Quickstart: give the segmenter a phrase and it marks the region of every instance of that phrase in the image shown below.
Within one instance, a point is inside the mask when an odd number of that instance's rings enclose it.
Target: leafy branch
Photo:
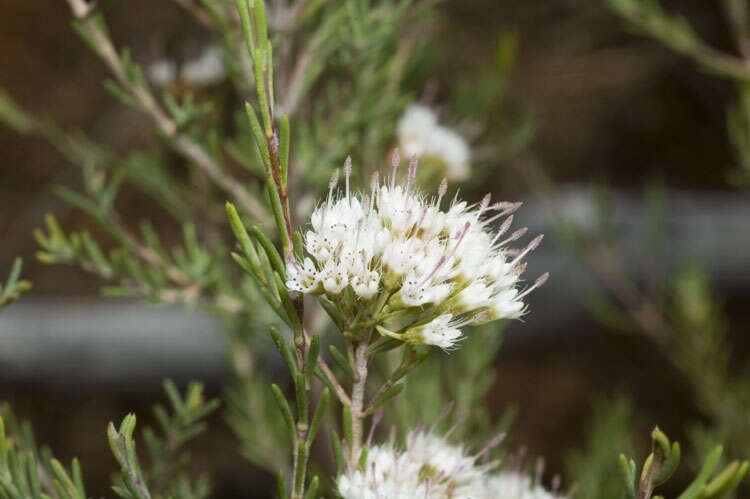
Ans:
[[[681,453],[679,443],[675,442],[671,443],[668,438],[659,428],[655,428],[651,434],[652,442],[652,451],[646,459],[641,469],[640,478],[636,480],[637,465],[633,459],[627,459],[624,455],[620,455],[620,467],[625,486],[626,499],[651,499],[654,488],[669,480],[679,464]],[[723,451],[722,446],[717,446],[707,457],[698,475],[677,499],[718,499],[725,496],[736,489],[746,474],[750,465],[748,461],[734,461],[718,473],[713,475]],[[654,496],[654,499],[664,499],[660,496]]]
[[[27,292],[31,289],[31,282],[24,280],[19,280],[22,268],[22,262],[21,258],[16,258],[12,266],[7,280],[4,285],[0,281],[0,310],[17,299],[23,294]]]
[[[19,423],[7,404],[0,404],[0,499],[86,499],[86,495],[79,461],[74,458],[69,468],[52,457],[49,449],[43,449],[41,454],[37,451],[30,426],[26,423]]]
[[[86,43],[106,64],[117,81],[108,83],[108,89],[118,96],[125,102],[138,108],[150,116],[162,133],[176,150],[192,161],[220,188],[236,199],[239,204],[263,224],[270,220],[265,209],[248,191],[243,185],[225,173],[221,167],[200,144],[181,131],[180,123],[163,110],[149,89],[141,70],[131,59],[127,50],[119,54],[111,40],[101,10],[96,2],[88,4],[83,0],[67,0],[76,20],[74,26],[77,32]]]

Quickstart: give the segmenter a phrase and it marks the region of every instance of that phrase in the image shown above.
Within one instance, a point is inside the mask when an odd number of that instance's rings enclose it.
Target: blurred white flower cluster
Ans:
[[[450,444],[445,438],[434,435],[432,431],[424,431],[420,429],[407,435],[406,449],[399,449],[392,442],[384,445],[376,445],[369,449],[363,469],[349,470],[337,478],[337,490],[344,499],[549,499],[561,498],[534,483],[530,478],[515,471],[493,472],[498,462],[480,463],[485,455],[500,439],[490,442],[480,453],[469,455],[463,447]]]
[[[398,123],[397,130],[399,144],[407,157],[415,156],[420,159],[435,160],[443,164],[445,175],[449,180],[460,181],[468,179],[470,175],[470,168],[471,152],[466,140],[454,131],[439,124],[435,112],[428,107],[416,103],[407,108]]]
[[[396,182],[400,160],[396,151],[392,162],[393,172],[383,184],[374,176],[369,193],[352,193],[349,184],[351,162],[347,159],[345,192],[339,196],[334,193],[338,175],[332,179],[327,199],[316,208],[311,217],[311,229],[306,232],[304,243],[308,256],[302,261],[290,260],[287,265],[287,285],[290,290],[324,296],[339,309],[344,317],[360,317],[360,321],[346,325],[351,330],[362,324],[377,328],[378,333],[410,343],[434,345],[444,349],[452,348],[461,337],[460,327],[472,323],[479,324],[502,318],[519,318],[525,309],[523,298],[547,279],[546,273],[523,292],[518,287],[525,267],[524,258],[539,245],[542,236],[536,237],[522,250],[510,249],[507,245],[523,236],[526,228],[507,234],[520,203],[501,202],[492,204],[488,194],[479,205],[471,205],[454,197],[447,209],[440,208],[448,186],[444,181],[435,195],[429,196],[419,191],[414,184],[418,162],[411,160],[406,185]],[[398,331],[391,331],[387,326],[406,318],[414,318]],[[500,228],[493,232],[491,228],[496,221]]]
[[[150,64],[147,70],[149,80],[156,85],[163,87],[171,85],[178,81],[193,87],[202,87],[214,85],[224,80],[227,75],[226,69],[221,57],[220,49],[214,45],[205,46],[197,57],[184,61],[179,67],[176,61],[164,58],[157,60]]]

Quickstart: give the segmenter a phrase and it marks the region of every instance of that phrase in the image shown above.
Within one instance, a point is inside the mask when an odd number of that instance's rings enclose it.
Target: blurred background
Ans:
[[[526,446],[529,456],[545,455],[548,473],[560,473],[568,485],[586,478],[581,469],[604,441],[632,441],[641,459],[650,429],[656,424],[692,449],[714,438],[733,438],[732,455],[749,458],[750,445],[730,433],[748,427],[746,362],[750,353],[750,201],[741,181],[741,155],[728,132],[727,111],[737,100],[737,85],[649,38],[636,36],[605,2],[581,0],[512,1],[498,0],[449,0],[438,5],[427,43],[404,82],[414,99],[434,109],[441,122],[451,124],[472,141],[472,180],[459,185],[465,198],[478,199],[489,190],[495,199],[524,200],[515,222],[547,235],[542,248],[529,261],[532,276],[550,270],[551,281],[530,296],[530,315],[504,329],[502,347],[493,363],[497,376],[486,397],[494,420],[512,406],[519,410],[512,431],[512,446]],[[51,211],[66,229],[90,227],[88,218],[55,195],[52,186],[80,187],[80,170],[38,136],[0,127],[0,269],[8,269],[16,256],[24,257],[24,277],[34,283],[33,292],[0,315],[0,396],[36,427],[38,441],[49,443],[64,460],[76,454],[83,463],[91,494],[105,496],[112,464],[104,437],[106,424],[132,410],[147,419],[152,404],[161,399],[162,379],[205,381],[209,395],[219,395],[230,376],[221,328],[209,315],[177,306],[152,306],[135,300],[100,298],[101,280],[71,265],[46,265],[37,261],[33,231]],[[117,102],[101,85],[108,71],[70,29],[70,13],[64,1],[6,2],[0,21],[0,85],[24,110],[51,117],[65,129],[77,129],[119,151],[154,141],[155,131],[148,117]],[[199,57],[211,34],[170,1],[132,0],[113,4],[107,16],[113,40],[128,47],[144,67],[164,59],[185,62]],[[265,497],[272,476],[237,457],[235,439],[217,414],[209,436],[192,451],[200,464],[211,462],[216,497]],[[733,54],[735,41],[720,8],[712,1],[663,2],[664,9],[678,8],[703,40],[718,50]],[[126,190],[116,199],[126,225],[150,217],[168,242],[180,239],[154,204]],[[733,399],[719,415],[708,396],[716,387],[699,385],[710,369]],[[233,99],[220,80],[206,84],[210,98]]]

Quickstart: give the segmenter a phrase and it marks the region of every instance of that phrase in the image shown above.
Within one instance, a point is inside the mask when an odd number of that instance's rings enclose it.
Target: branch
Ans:
[[[270,224],[271,220],[265,208],[236,180],[223,172],[221,168],[206,152],[202,147],[188,136],[178,131],[178,126],[161,108],[153,96],[145,86],[133,82],[128,76],[122,60],[110,39],[91,15],[96,3],[88,4],[83,0],[67,0],[74,16],[87,30],[100,58],[105,62],[116,79],[136,100],[144,112],[150,116],[163,134],[171,139],[177,151],[192,161],[219,187],[231,196],[249,213],[264,225]]]

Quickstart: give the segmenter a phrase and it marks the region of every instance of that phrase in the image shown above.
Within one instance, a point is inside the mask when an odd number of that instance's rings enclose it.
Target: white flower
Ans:
[[[452,349],[461,337],[460,322],[452,321],[453,317],[451,314],[443,314],[424,325],[411,328],[405,335],[405,340],[411,343],[433,345],[445,350]]]
[[[445,438],[434,435],[432,430],[428,431],[418,429],[407,436],[405,449],[398,448],[393,443],[371,446],[363,470],[349,470],[337,478],[337,491],[345,499],[556,499],[555,495],[532,483],[529,478],[514,472],[491,473],[497,462],[480,463],[482,457],[502,440],[502,435],[492,441],[479,453],[471,455],[462,446],[450,444]]]
[[[504,318],[517,318],[525,312],[524,296],[544,282],[546,275],[524,291],[519,291],[520,277],[525,267],[524,257],[540,243],[541,235],[520,251],[509,249],[507,244],[518,239],[525,233],[525,228],[505,237],[519,203],[490,203],[489,195],[477,206],[455,199],[445,211],[441,206],[448,186],[444,181],[435,196],[427,196],[414,186],[417,163],[411,160],[406,186],[395,183],[399,160],[397,152],[393,160],[393,172],[384,184],[374,179],[369,193],[352,193],[349,184],[351,161],[345,164],[346,188],[340,196],[334,192],[338,179],[338,173],[332,178],[327,199],[314,210],[303,242],[309,257],[302,262],[290,261],[287,266],[287,285],[291,290],[314,294],[324,294],[347,316],[355,307],[362,322],[377,325],[380,332],[411,343],[434,345],[447,349],[454,347],[461,335],[461,326]],[[492,233],[492,223],[504,218],[498,230]],[[387,329],[388,324],[399,324],[398,333]],[[401,320],[412,316],[413,324],[404,326]]]
[[[397,130],[400,145],[408,157],[415,156],[419,158],[426,157],[434,158],[446,166],[446,174],[450,180],[464,180],[468,178],[470,173],[469,167],[471,156],[470,148],[464,139],[454,131],[439,125],[435,113],[428,107],[417,104],[413,104],[407,108],[398,123]]]
[[[150,64],[147,69],[147,73],[149,78],[155,85],[163,87],[172,84],[176,78],[177,72],[177,66],[175,62],[167,59],[158,59]]]
[[[199,86],[207,86],[214,85],[225,79],[226,75],[226,69],[222,60],[219,48],[215,46],[207,46],[198,57],[185,62],[181,69],[180,74],[181,79],[190,85]]]
[[[537,484],[534,484],[530,478],[517,472],[503,472],[490,476],[479,486],[484,488],[484,495],[479,497],[483,497],[501,499],[557,499],[560,497],[553,494]]]

